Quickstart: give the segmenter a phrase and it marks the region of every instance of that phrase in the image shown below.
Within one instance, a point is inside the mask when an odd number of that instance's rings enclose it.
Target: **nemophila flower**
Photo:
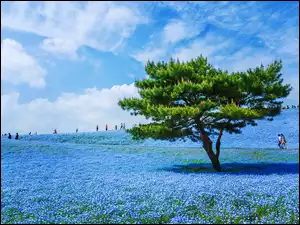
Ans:
[[[1,199],[2,223],[197,223],[212,224],[221,221],[225,223],[242,223],[246,224],[261,223],[299,223],[299,190],[298,151],[290,150],[283,153],[276,150],[238,150],[226,149],[222,151],[224,168],[227,172],[218,173],[210,172],[201,172],[201,167],[209,162],[205,153],[186,142],[185,144],[179,143],[155,142],[148,140],[142,143],[138,142],[133,142],[127,134],[118,132],[108,134],[100,133],[70,134],[24,136],[18,141],[10,141],[3,138],[1,142],[2,174]]]

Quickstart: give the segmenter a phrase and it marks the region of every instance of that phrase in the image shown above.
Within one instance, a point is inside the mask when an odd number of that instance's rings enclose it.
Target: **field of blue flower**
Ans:
[[[169,142],[148,140],[141,142],[132,141],[130,136],[122,131],[116,131],[50,135],[22,135],[20,140],[1,138],[1,223],[257,223],[299,223],[299,109],[282,112],[273,122],[261,122],[257,127],[246,129],[243,134],[234,136],[225,135],[220,158],[224,172],[217,173],[212,170],[210,162],[200,144],[187,141]],[[289,150],[278,150],[276,133],[284,133],[287,138]]]

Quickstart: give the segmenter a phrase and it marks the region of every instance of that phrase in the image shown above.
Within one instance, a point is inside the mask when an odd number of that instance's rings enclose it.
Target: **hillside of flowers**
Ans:
[[[298,109],[292,113],[287,111],[270,123],[261,122],[254,130],[248,129],[239,137],[227,135],[224,139],[220,159],[224,172],[218,173],[213,170],[206,154],[199,143],[179,141],[173,142],[147,140],[142,142],[132,141],[130,136],[123,131],[116,131],[49,135],[21,135],[19,140],[1,138],[1,223],[161,223],[198,223],[211,224],[216,223],[255,224],[260,223],[299,224],[299,113]],[[289,150],[279,150],[276,141],[277,132],[284,133],[287,138]]]

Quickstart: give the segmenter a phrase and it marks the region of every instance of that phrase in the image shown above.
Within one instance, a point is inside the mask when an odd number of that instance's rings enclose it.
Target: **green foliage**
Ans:
[[[218,134],[221,129],[230,133],[240,133],[242,128],[248,125],[255,126],[258,119],[271,119],[280,113],[282,101],[280,99],[288,96],[291,90],[291,86],[282,84],[283,80],[280,72],[282,68],[282,61],[275,61],[266,67],[262,66],[253,69],[249,69],[245,72],[235,72],[230,74],[226,71],[214,68],[208,63],[206,58],[201,56],[196,59],[186,62],[174,61],[172,58],[168,63],[162,62],[148,62],[145,69],[150,78],[134,82],[139,91],[141,98],[129,98],[119,101],[119,105],[125,110],[131,111],[131,115],[142,115],[151,120],[149,124],[136,126],[129,131],[135,139],[140,139],[147,138],[176,140],[178,138],[188,137],[196,142],[200,139],[199,135],[202,128],[207,134]]]

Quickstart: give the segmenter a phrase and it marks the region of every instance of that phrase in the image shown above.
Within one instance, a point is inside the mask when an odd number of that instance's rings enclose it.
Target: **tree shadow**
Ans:
[[[163,168],[161,169],[163,170],[178,173],[186,173],[184,174],[193,173],[207,173],[222,174],[243,175],[248,174],[259,175],[282,174],[299,174],[299,163],[225,163],[221,164],[222,168],[222,172],[217,172],[213,169],[211,164],[195,164],[175,165],[171,167]]]

